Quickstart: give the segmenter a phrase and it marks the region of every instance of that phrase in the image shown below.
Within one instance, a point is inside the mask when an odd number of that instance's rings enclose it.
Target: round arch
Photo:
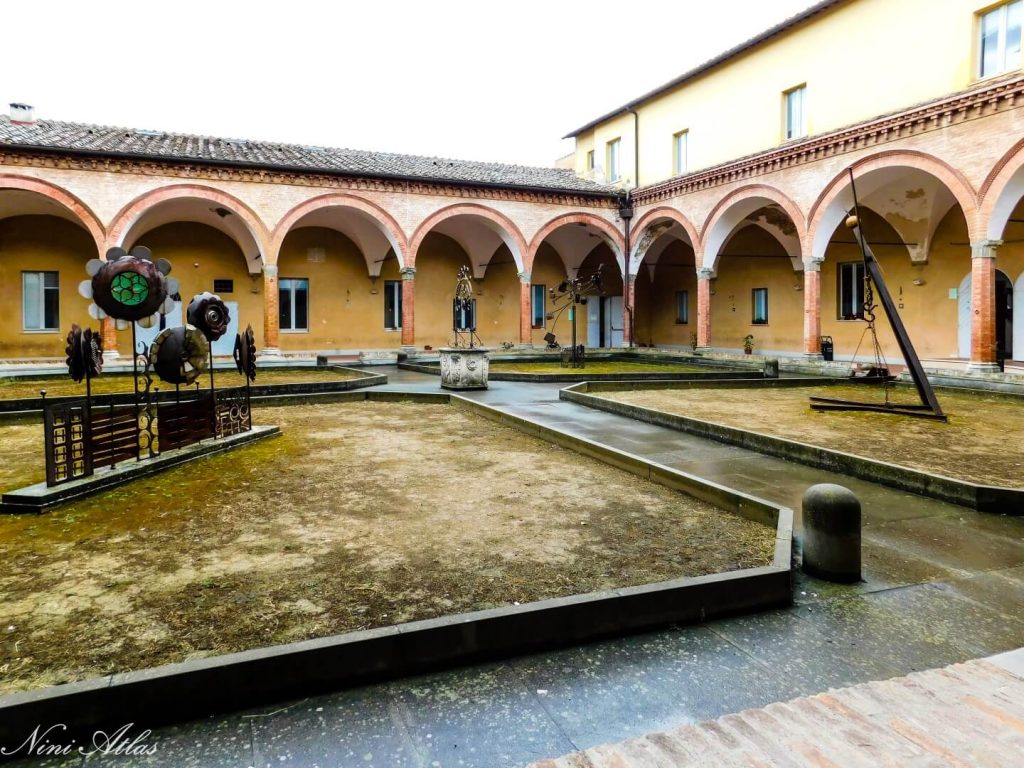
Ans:
[[[852,204],[852,198],[844,199],[843,195],[849,187],[849,174],[852,169],[855,181],[875,172],[908,168],[920,171],[936,179],[945,187],[962,210],[967,223],[969,236],[972,241],[977,239],[977,196],[969,181],[961,173],[945,162],[927,153],[911,150],[894,150],[882,152],[860,159],[836,175],[820,194],[812,206],[808,220],[807,240],[811,259],[823,260],[826,248],[836,228],[843,220]]]
[[[88,231],[95,241],[98,255],[102,256],[106,246],[106,235],[105,230],[99,219],[86,204],[77,197],[61,187],[39,179],[11,174],[0,174],[0,190],[16,190],[38,194],[59,205],[72,215],[75,221]]]
[[[1014,209],[1024,195],[1024,139],[1022,139],[1000,158],[982,184],[979,194],[978,214],[980,234],[986,239],[997,240],[1002,239],[1005,227]]]
[[[546,238],[561,227],[574,224],[590,225],[597,229],[602,236],[611,247],[621,271],[624,267],[623,255],[625,248],[624,236],[616,227],[606,220],[593,214],[581,213],[567,213],[550,220],[540,228],[531,240],[529,250],[531,264],[537,251]]]
[[[645,212],[633,226],[634,240],[633,251],[631,255],[631,271],[635,273],[637,268],[646,256],[647,248],[640,252],[647,228],[661,220],[668,219],[681,227],[689,238],[691,247],[696,250],[700,245],[700,238],[696,228],[688,218],[676,209],[669,206],[661,206]],[[647,244],[648,247],[654,244],[653,240]]]
[[[754,212],[769,205],[776,205],[786,213],[795,230],[788,238],[792,242],[783,242],[779,235],[775,235],[794,261],[800,261],[804,248],[806,229],[806,217],[793,200],[776,188],[766,185],[756,184],[742,187],[726,195],[710,212],[701,231],[702,267],[715,269],[719,253],[738,225]]]
[[[270,238],[266,225],[250,207],[236,197],[211,187],[185,184],[157,188],[141,195],[121,209],[108,226],[108,245],[125,247],[129,237],[138,236],[135,232],[136,227],[146,214],[155,210],[158,206],[175,201],[198,200],[214,204],[237,217],[240,226],[232,228],[225,225],[224,231],[235,239],[243,249],[251,272],[258,272],[261,259],[263,265],[276,263],[276,253],[269,249]],[[251,239],[251,243],[244,243],[246,233]],[[218,213],[222,219],[227,217]]]
[[[467,216],[485,220],[485,226],[498,236],[511,252],[519,272],[526,271],[532,259],[525,240],[519,229],[509,217],[487,206],[471,203],[464,203],[445,207],[428,216],[416,229],[409,241],[406,258],[408,267],[415,267],[416,256],[424,239],[436,226],[449,219],[461,216]]]
[[[364,218],[373,222],[392,247],[398,260],[400,268],[406,266],[406,255],[408,251],[407,239],[400,225],[387,211],[378,205],[361,197],[340,193],[332,193],[312,198],[297,205],[285,214],[274,229],[271,239],[272,250],[275,254],[279,252],[286,236],[296,224],[309,214],[322,210],[332,208],[349,209],[357,212]]]

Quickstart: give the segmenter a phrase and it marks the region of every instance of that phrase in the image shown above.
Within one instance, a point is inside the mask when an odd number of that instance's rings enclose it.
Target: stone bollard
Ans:
[[[778,359],[771,358],[764,361],[763,370],[763,374],[764,378],[769,378],[774,379],[779,378],[779,363]]]
[[[847,488],[834,484],[820,484],[810,487],[805,493],[803,499],[803,570],[809,575],[834,582],[851,583],[861,580],[861,505],[856,496]]]

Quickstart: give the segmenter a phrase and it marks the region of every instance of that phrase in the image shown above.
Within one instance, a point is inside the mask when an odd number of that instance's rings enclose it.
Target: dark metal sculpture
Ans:
[[[158,335],[149,349],[148,359],[150,364],[161,380],[174,385],[192,385],[209,365],[208,341],[198,329],[189,325],[164,330]]]
[[[66,361],[70,377],[74,382],[79,383],[85,378],[88,387],[90,380],[101,373],[103,364],[102,349],[102,340],[99,334],[87,328],[83,329],[74,323],[66,338]]]
[[[467,266],[461,266],[457,276],[457,282],[453,302],[453,328],[454,340],[452,346],[458,348],[473,348],[481,343],[476,331],[476,302],[470,270]]]
[[[853,211],[846,221],[860,247],[865,267],[865,286],[864,317],[868,324],[865,331],[871,334],[875,355],[875,365],[866,378],[881,383],[885,392],[884,404],[818,397],[811,397],[811,408],[820,411],[853,410],[900,414],[943,421],[947,420],[940,406],[886,285],[880,265],[863,236],[860,226],[861,219],[852,170],[850,170],[850,181],[854,199]],[[893,378],[885,366],[875,328],[874,297],[876,291],[888,319],[922,404],[902,404],[890,402],[889,389]]]
[[[563,367],[585,368],[585,345],[577,343],[576,306],[586,306],[589,296],[600,294],[602,286],[601,270],[603,265],[599,265],[595,271],[585,279],[579,277],[568,279],[549,291],[554,309],[551,330],[545,337],[549,347],[557,347],[553,331],[558,319],[568,310],[572,342],[570,347],[562,348],[561,363]]]
[[[176,304],[171,297],[179,291],[177,279],[166,277],[172,269],[170,264],[165,258],[153,263],[150,249],[137,245],[130,254],[118,247],[109,249],[105,260],[91,259],[85,269],[92,279],[81,282],[79,292],[94,302],[89,309],[91,317],[101,320],[108,316],[114,319],[119,329],[126,329],[129,323],[137,322],[144,327],[150,327],[157,322],[160,315],[170,313]]]
[[[186,317],[188,323],[201,331],[207,340],[211,342],[219,340],[226,332],[230,322],[230,313],[228,308],[219,296],[208,292],[204,292],[193,297],[187,308]]]
[[[256,349],[254,333],[250,324],[244,332],[236,335],[233,355],[238,372],[246,378],[248,383],[256,380]]]

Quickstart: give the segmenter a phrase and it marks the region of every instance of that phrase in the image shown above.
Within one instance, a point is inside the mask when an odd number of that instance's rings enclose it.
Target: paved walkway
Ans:
[[[843,479],[865,504],[864,583],[844,588],[800,577],[793,608],[621,638],[568,649],[389,682],[158,730],[150,742],[158,747],[152,758],[88,760],[87,766],[247,767],[450,766],[514,767],[602,744],[667,730],[840,687],[887,679],[1024,647],[1024,520],[981,514],[862,481]],[[837,478],[824,472],[559,401],[556,385],[494,382],[491,389],[472,395],[490,404],[797,508],[807,485]],[[391,390],[439,390],[438,378],[382,366]],[[80,766],[78,761],[39,763],[43,765]]]
[[[900,766],[979,766],[1014,768],[1024,763],[1024,676],[1024,650],[990,660],[974,661],[881,682],[868,683],[725,716],[711,721],[588,749],[562,758],[537,762],[531,768],[667,768],[751,766],[802,768]]]

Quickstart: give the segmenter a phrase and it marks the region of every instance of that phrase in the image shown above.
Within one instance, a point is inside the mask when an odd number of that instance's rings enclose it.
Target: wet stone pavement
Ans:
[[[864,582],[840,587],[798,575],[794,607],[691,626],[677,627],[551,652],[395,681],[161,729],[149,738],[154,755],[134,758],[115,756],[24,762],[15,765],[215,767],[466,766],[523,766],[533,761],[849,685],[885,679],[1024,647],[1024,520],[976,512],[559,401],[557,385],[494,382],[488,391],[469,394],[482,402],[795,508],[798,530],[800,498],[809,484],[831,481],[851,487],[864,507]],[[439,391],[438,378],[385,367],[389,390]]]

